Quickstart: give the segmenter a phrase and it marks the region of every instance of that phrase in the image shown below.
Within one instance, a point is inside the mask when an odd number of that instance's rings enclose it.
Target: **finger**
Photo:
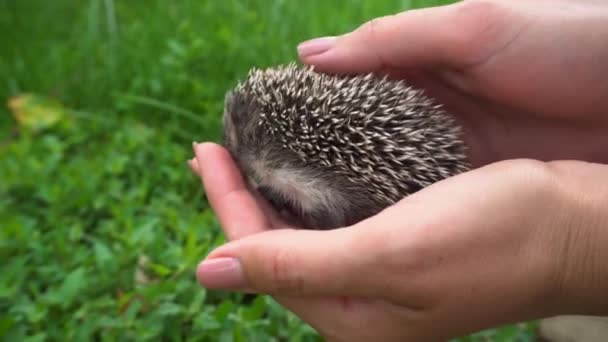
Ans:
[[[377,297],[379,293],[386,293],[386,287],[391,281],[390,277],[383,274],[383,256],[388,251],[378,248],[378,244],[387,245],[383,237],[364,227],[352,227],[327,231],[297,230],[276,230],[262,233],[229,243],[213,251],[199,266],[197,270],[198,279],[204,287],[236,290],[245,289],[260,293],[285,296],[362,296],[373,295]]]
[[[346,320],[345,309],[353,301],[337,297],[324,297],[278,296],[272,297],[280,304],[295,314],[301,319],[316,329],[320,333],[324,333],[328,326],[336,325]]]
[[[270,223],[270,228],[276,229],[277,228],[294,228],[280,216],[280,215],[264,197],[260,193],[256,191],[252,191],[252,195],[255,199],[265,216]]]
[[[319,332],[325,338],[338,335],[343,335],[344,329],[348,329],[361,324],[376,323],[373,327],[379,327],[383,321],[387,321],[387,313],[395,311],[395,306],[381,300],[331,296],[333,297],[301,297],[280,296],[274,297],[276,301],[285,307]],[[372,322],[375,320],[379,322]]]
[[[190,168],[195,174],[200,176],[200,171],[198,167],[198,164],[196,158],[191,158],[193,159],[188,160],[188,164]]]
[[[251,189],[251,194],[269,222],[271,223],[269,228],[290,228],[290,226],[274,209],[268,201],[257,192]],[[188,161],[189,166],[194,173],[200,176],[200,172],[196,158],[193,158]]]
[[[328,322],[334,325],[338,322],[343,322],[346,315],[357,317],[368,311],[370,306],[368,300],[355,299],[340,297],[304,297],[282,296],[276,296],[275,300],[282,305],[319,331],[322,332],[327,329]],[[194,173],[199,173],[198,165],[195,157],[187,162]],[[268,205],[261,197],[257,201],[262,205]],[[270,214],[274,214],[274,211],[270,208],[266,208]],[[280,219],[276,219],[279,224],[283,224]]]
[[[469,37],[471,24],[467,23],[473,15],[465,17],[459,14],[467,12],[463,4],[458,3],[450,5],[406,11],[398,14],[371,20],[353,31],[342,36],[316,39],[300,44],[298,51],[302,62],[315,66],[317,70],[334,73],[352,73],[373,72],[386,69],[420,68],[434,66],[459,67],[466,63],[465,59],[471,41]]]
[[[228,152],[220,146],[212,143],[203,143],[195,146],[196,163],[192,162],[191,167],[199,172],[210,204],[229,240],[234,240],[269,229],[271,224],[246,185],[239,171]]]

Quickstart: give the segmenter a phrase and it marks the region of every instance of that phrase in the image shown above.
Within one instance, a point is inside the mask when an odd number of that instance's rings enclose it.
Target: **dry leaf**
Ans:
[[[22,94],[9,99],[8,106],[20,127],[30,130],[37,131],[51,127],[66,118],[66,109],[57,101],[51,98],[35,94]]]

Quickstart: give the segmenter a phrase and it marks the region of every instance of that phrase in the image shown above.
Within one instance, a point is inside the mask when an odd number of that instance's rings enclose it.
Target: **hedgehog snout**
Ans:
[[[344,194],[335,185],[316,177],[312,173],[295,169],[287,168],[285,169],[267,169],[268,172],[255,187],[257,191],[273,208],[284,220],[296,227],[311,229],[325,229],[341,227],[345,222],[347,203],[343,200]]]

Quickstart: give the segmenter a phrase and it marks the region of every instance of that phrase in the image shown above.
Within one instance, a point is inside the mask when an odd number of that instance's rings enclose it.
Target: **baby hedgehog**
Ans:
[[[331,229],[351,225],[375,214],[405,197],[433,183],[469,169],[460,127],[430,97],[403,82],[376,77],[372,74],[354,76],[321,74],[308,67],[300,67],[292,63],[267,69],[250,71],[247,78],[226,94],[224,117],[224,145],[231,154],[249,185],[265,198],[279,212],[293,224],[306,229]]]

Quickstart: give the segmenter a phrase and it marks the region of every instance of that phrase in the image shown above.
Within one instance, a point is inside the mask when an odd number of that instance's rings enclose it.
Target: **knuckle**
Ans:
[[[274,253],[271,259],[271,266],[272,288],[279,294],[301,295],[304,291],[304,285],[303,278],[301,274],[301,270],[298,264],[296,256],[287,249],[283,249]]]
[[[500,38],[505,28],[506,9],[503,4],[487,0],[471,0],[461,2],[452,7],[451,19],[453,28],[446,32],[448,39],[459,55],[463,56],[465,63],[473,64],[482,60],[486,59],[488,54],[494,50],[494,46],[500,42]]]
[[[543,185],[548,184],[552,177],[551,175],[552,173],[550,167],[545,163],[541,161],[537,160],[529,159],[520,159],[514,161],[513,166],[512,166],[518,176],[523,179],[532,184],[536,184]]]
[[[552,203],[560,198],[559,185],[559,180],[554,170],[548,163],[538,160],[521,158],[521,159],[507,160],[496,163],[494,171],[505,177],[507,182],[517,189],[526,189],[518,196],[522,196],[522,200],[525,198],[532,201],[539,201],[546,204]]]
[[[477,27],[488,22],[496,21],[497,18],[504,14],[504,5],[490,0],[471,0],[467,1],[462,1],[453,7],[456,20],[460,20],[459,23],[463,26]]]
[[[477,17],[481,15],[486,15],[492,13],[494,13],[496,9],[501,6],[496,1],[490,0],[467,0],[465,1],[461,1],[456,8],[463,12],[468,13],[473,13]]]
[[[373,42],[382,39],[388,25],[389,20],[394,16],[390,15],[388,16],[380,17],[371,19],[360,26],[355,32],[362,36],[364,41]]]
[[[497,172],[506,172],[517,180],[525,180],[534,183],[544,182],[548,180],[551,174],[551,170],[547,163],[539,160],[523,158],[500,161],[495,164]]]
[[[399,29],[399,25],[396,25],[394,19],[397,15],[388,15],[369,20],[357,28],[350,37],[355,45],[362,45],[368,47],[369,54],[381,65],[388,64],[384,59],[384,49],[387,43],[396,36],[396,33]]]

